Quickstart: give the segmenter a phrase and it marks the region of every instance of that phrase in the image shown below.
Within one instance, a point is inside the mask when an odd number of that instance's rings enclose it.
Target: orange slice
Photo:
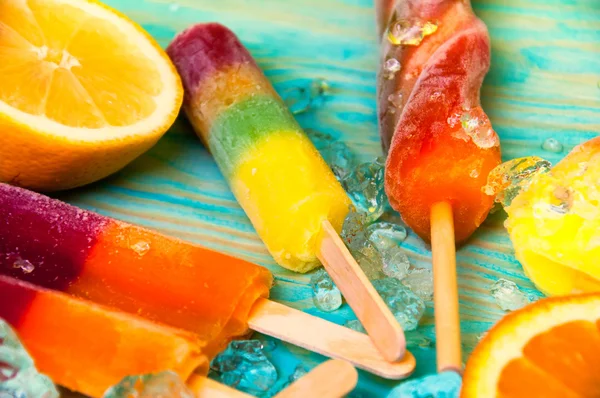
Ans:
[[[94,0],[1,0],[0,5],[0,114],[0,180],[38,190],[50,191],[70,188],[93,182],[120,169],[152,146],[173,123],[182,101],[182,85],[174,67],[155,41],[140,27],[122,15]]]
[[[510,314],[505,317],[491,329],[474,351],[467,364],[464,376],[461,397],[466,398],[474,397],[481,398],[495,397],[528,398],[585,398],[600,397],[600,293],[544,299]]]

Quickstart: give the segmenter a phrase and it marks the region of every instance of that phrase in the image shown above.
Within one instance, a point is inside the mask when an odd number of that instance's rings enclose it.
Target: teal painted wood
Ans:
[[[328,79],[333,92],[322,108],[297,116],[302,127],[324,131],[342,139],[365,161],[380,154],[375,109],[375,77],[378,53],[372,0],[178,0],[104,0],[107,4],[120,10],[142,25],[165,47],[177,32],[196,22],[217,21],[231,27],[248,47],[279,92],[318,77]],[[600,3],[596,0],[474,0],[474,10],[487,23],[492,39],[492,67],[482,90],[483,104],[500,136],[505,159],[535,154],[556,162],[575,145],[600,133]],[[320,313],[312,304],[307,275],[294,274],[275,265],[232,195],[213,161],[184,120],[179,120],[156,146],[121,172],[98,183],[58,195],[69,202],[124,220],[143,225],[259,263],[272,270],[277,281],[271,296],[276,300],[338,323],[354,318],[347,304],[332,314]],[[488,286],[500,276],[515,281],[527,292],[540,296],[514,257],[510,242],[503,227],[504,213],[500,211],[490,216],[469,242],[458,251],[461,321],[465,353],[470,353],[478,336],[504,315],[488,294]],[[286,344],[280,344],[273,358],[281,373],[288,374],[300,361],[311,367],[324,358]],[[361,372],[358,393],[366,397],[384,396],[394,383]],[[414,265],[429,267],[430,251],[415,235],[411,234],[405,244]],[[435,351],[431,349],[412,349],[418,361],[416,376],[435,372]],[[566,146],[562,153],[543,152],[540,144],[548,137],[555,137]],[[433,338],[433,312],[429,307],[420,331]]]

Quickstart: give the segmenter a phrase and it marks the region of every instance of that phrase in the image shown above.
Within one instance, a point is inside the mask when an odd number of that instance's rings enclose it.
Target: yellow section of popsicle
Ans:
[[[528,275],[540,290],[549,295],[561,295],[594,291],[600,291],[600,203],[600,186],[598,182],[600,174],[600,140],[595,139],[577,147],[548,173],[536,176],[528,188],[519,194],[506,209],[509,216],[506,223],[517,257]]]
[[[283,131],[269,134],[253,145],[244,155],[230,180],[233,192],[277,263],[296,272],[308,272],[321,264],[316,257],[317,248],[320,242],[322,221],[328,219],[339,232],[350,205],[350,200],[341,186],[308,138],[304,134],[294,131]]]

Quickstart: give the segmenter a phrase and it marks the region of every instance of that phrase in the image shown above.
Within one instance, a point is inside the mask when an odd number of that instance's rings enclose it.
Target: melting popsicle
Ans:
[[[600,253],[600,191],[598,187],[598,177],[600,173],[600,138],[594,138],[576,147],[547,173],[537,174],[505,208],[508,215],[505,225],[513,243],[517,259],[521,262],[526,273],[540,290],[548,295],[564,295],[600,291],[600,268],[598,260]],[[535,165],[528,162],[518,162],[527,166],[530,173],[535,172]],[[510,176],[499,175],[496,177],[510,180]],[[511,172],[519,171],[522,175],[524,170],[518,169]],[[504,164],[497,169],[503,171]]]
[[[194,333],[204,342],[203,353],[210,359],[233,338],[250,333],[250,329],[262,332],[327,356],[346,360],[358,367],[389,378],[404,378],[414,370],[414,358],[408,353],[401,362],[387,363],[367,336],[266,299],[273,280],[269,271],[257,265],[84,210],[30,191],[0,183],[0,274],[26,281],[41,287],[61,292]]]
[[[298,125],[250,54],[231,31],[222,25],[213,23],[195,25],[177,36],[166,50],[181,75],[185,90],[184,109],[194,128],[211,152],[239,202],[277,263],[296,272],[307,272],[322,263],[383,355],[390,361],[396,361],[405,354],[405,340],[400,326],[375,290],[338,235],[350,205],[349,198],[317,150]]]
[[[469,3],[450,0],[423,1],[410,0],[397,2],[388,25],[388,32],[382,41],[382,66],[378,78],[378,102],[382,142],[385,148],[389,148],[385,179],[386,191],[392,205],[415,232],[429,242],[431,235],[430,214],[433,204],[443,201],[450,203],[453,211],[456,241],[461,242],[467,239],[487,216],[493,202],[481,189],[486,183],[488,173],[501,162],[499,141],[480,105],[479,90],[490,63],[490,45],[486,27],[473,13]],[[401,69],[391,76],[384,66],[389,59],[398,61]],[[417,30],[417,39],[425,35],[419,45],[408,44],[409,29]],[[435,23],[437,30],[433,33],[425,27]]]
[[[197,333],[208,344],[204,351],[210,356],[223,349],[231,339],[248,333],[247,320],[248,313],[258,298],[268,296],[273,276],[265,268],[135,226],[89,212],[29,191],[0,183],[0,273],[44,287],[66,293]]]
[[[499,140],[480,104],[480,88],[490,63],[490,45],[486,26],[474,14],[468,1],[442,0],[409,0],[403,1],[377,0],[378,22],[382,36],[381,68],[378,77],[378,109],[382,144],[388,155],[385,176],[385,188],[392,207],[400,212],[405,222],[421,237],[432,244],[435,294],[436,335],[438,339],[448,339],[439,343],[437,368],[458,370],[461,366],[455,255],[455,242],[464,242],[484,220],[494,201],[482,192],[490,171],[501,162]]]
[[[53,381],[70,389],[90,396],[99,397],[112,385],[117,383],[126,375],[151,373],[166,370],[173,370],[184,380],[194,373],[206,374],[208,370],[208,358],[201,353],[205,343],[193,333],[150,322],[143,318],[112,310],[84,300],[75,299],[65,294],[36,286],[16,279],[0,275],[0,317],[6,320],[14,329],[41,371],[51,377]]]

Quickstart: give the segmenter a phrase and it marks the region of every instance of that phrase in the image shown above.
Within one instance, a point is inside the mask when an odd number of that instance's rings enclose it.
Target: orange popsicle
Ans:
[[[10,277],[0,276],[0,316],[12,325],[41,372],[48,375],[54,381],[72,390],[96,397],[101,396],[106,390],[127,375],[152,373],[167,370],[175,371],[184,381],[193,373],[207,374],[209,360],[201,353],[205,343],[193,333],[158,324],[136,316],[112,310],[85,300],[74,299],[66,294],[42,288]]]
[[[257,299],[268,296],[272,281],[271,273],[263,267],[145,229],[80,209],[36,193],[0,183],[0,273],[33,283],[39,286],[61,291],[105,305],[196,333],[206,342],[205,352],[209,357],[224,348],[231,338],[248,334],[247,315]]]

